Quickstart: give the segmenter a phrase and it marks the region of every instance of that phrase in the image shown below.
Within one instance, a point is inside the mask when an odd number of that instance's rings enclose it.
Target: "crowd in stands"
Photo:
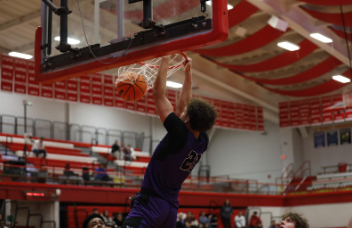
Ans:
[[[103,163],[99,164],[99,167],[95,168],[93,176],[89,174],[89,167],[82,167],[82,175],[78,174],[71,170],[71,163],[66,163],[63,171],[62,176],[59,176],[60,182],[63,184],[78,184],[82,182],[86,184],[89,181],[93,180],[99,182],[111,182],[112,178],[108,175],[107,168],[107,164]],[[38,172],[38,177],[37,182],[42,183],[46,183],[46,179],[50,177],[46,160],[47,156],[47,151],[44,143],[45,139],[42,137],[36,140],[35,141],[31,134],[25,133],[24,136],[24,141],[23,156],[27,157],[28,152],[32,152],[35,157],[39,158],[44,159],[44,162],[40,161],[40,169],[30,168],[32,172]],[[137,158],[133,155],[135,150],[129,145],[125,146],[123,142],[120,147],[118,140],[117,139],[111,147],[111,155],[116,159],[122,159],[126,161],[132,161]],[[49,154],[51,153],[49,150]]]
[[[190,211],[186,212],[188,213],[179,212],[177,216],[176,228],[212,228],[212,219],[214,215],[208,214],[203,210],[199,215],[197,220],[195,214]],[[234,218],[234,228],[262,228],[262,221],[258,215],[258,212],[254,211],[249,220],[249,227],[246,223],[246,219],[241,209]],[[99,215],[99,218],[105,223],[105,227],[120,228],[124,220],[124,217],[122,213],[115,214],[112,216],[110,216],[109,211],[106,210],[101,213],[96,208],[92,210],[92,214]],[[231,205],[229,200],[226,200],[224,204],[220,210],[220,214],[222,221],[223,227],[232,227],[230,222],[231,214],[233,214],[233,209]],[[276,224],[275,220],[273,220],[271,226],[267,228],[279,228]],[[82,228],[91,228],[91,226],[82,226]],[[88,219],[92,219],[91,215],[86,218]],[[130,207],[134,206],[131,203]]]

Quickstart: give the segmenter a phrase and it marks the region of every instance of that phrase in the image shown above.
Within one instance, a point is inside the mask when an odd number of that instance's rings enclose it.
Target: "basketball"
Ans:
[[[124,72],[124,73],[120,75],[116,84],[116,87],[118,95],[124,99],[124,100],[133,102],[138,100],[144,96],[147,90],[147,84],[143,76],[132,72]]]

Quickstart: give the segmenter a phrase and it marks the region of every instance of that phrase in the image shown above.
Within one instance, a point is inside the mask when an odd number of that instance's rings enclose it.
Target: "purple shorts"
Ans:
[[[130,213],[129,213],[122,226],[122,228],[175,228],[178,208],[173,205],[165,200],[158,197],[141,194],[138,194],[136,198]]]

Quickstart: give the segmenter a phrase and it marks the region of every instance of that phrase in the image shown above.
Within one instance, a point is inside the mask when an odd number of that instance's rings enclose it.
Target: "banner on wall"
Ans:
[[[330,131],[328,132],[327,133],[327,146],[336,145],[338,145],[338,132],[336,131]]]
[[[28,94],[34,96],[39,96],[40,94],[40,84],[36,82],[35,81],[35,65],[33,61],[28,61]]]
[[[341,145],[346,144],[351,144],[351,130],[350,128],[346,128],[344,129],[340,129],[340,143]]]
[[[114,93],[113,95],[113,77],[108,75],[104,75],[104,87],[103,91],[104,99],[104,106],[114,107],[113,97]]]
[[[135,102],[126,102],[114,91],[113,76],[109,75],[94,74],[87,76],[81,76],[80,79],[74,78],[53,83],[41,84],[35,82],[35,65],[33,61],[29,60],[24,60],[4,55],[0,55],[1,80],[1,91],[6,91],[32,95],[33,96],[40,96],[46,98],[64,100],[89,104],[90,103],[119,108],[131,111],[134,113],[139,113],[153,116],[157,116],[157,112],[151,90],[143,97],[139,100]],[[245,104],[240,104],[213,98],[194,95],[196,97],[200,97],[206,100],[215,106],[218,112],[218,117],[216,121],[216,127],[224,128],[239,129],[254,131],[264,131],[263,110],[261,107]],[[173,107],[176,112],[177,102],[177,98],[181,92],[167,89],[166,95]],[[286,116],[282,115],[287,119],[289,114],[287,105],[279,111],[286,111]]]
[[[314,147],[317,148],[321,147],[325,147],[325,132],[317,132],[315,133],[314,134]]]
[[[14,77],[15,83],[14,88],[14,92],[24,94],[28,93],[27,92],[27,61],[25,60],[19,59],[15,59],[14,64],[15,65],[14,72]]]
[[[62,100],[66,100],[66,81],[59,81],[54,83],[55,88],[54,92],[55,90],[55,99]]]
[[[41,96],[47,98],[53,98],[53,83],[49,83],[47,84],[42,84],[41,87]]]
[[[92,103],[96,105],[102,105],[102,75],[100,74],[92,74]]]
[[[91,80],[90,76],[81,76],[80,79],[80,102],[83,103],[91,103],[91,88],[90,90],[91,84]]]
[[[4,91],[12,92],[13,90],[13,79],[14,63],[14,59],[16,59],[9,56],[3,55],[2,54],[1,61],[1,90]]]
[[[73,102],[77,102],[78,100],[78,93],[77,78],[72,78],[68,80],[67,81],[67,100]]]

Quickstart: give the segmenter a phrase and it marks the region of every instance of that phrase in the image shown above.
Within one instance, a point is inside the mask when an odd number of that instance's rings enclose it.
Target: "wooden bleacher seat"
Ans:
[[[45,158],[55,160],[60,160],[68,162],[75,161],[86,162],[88,163],[97,162],[97,158],[93,157],[78,156],[72,155],[67,155],[55,154],[47,153],[47,157]],[[17,156],[22,157],[23,155],[23,151],[17,151],[15,152]],[[29,157],[33,157],[36,156],[32,153],[30,153]]]

